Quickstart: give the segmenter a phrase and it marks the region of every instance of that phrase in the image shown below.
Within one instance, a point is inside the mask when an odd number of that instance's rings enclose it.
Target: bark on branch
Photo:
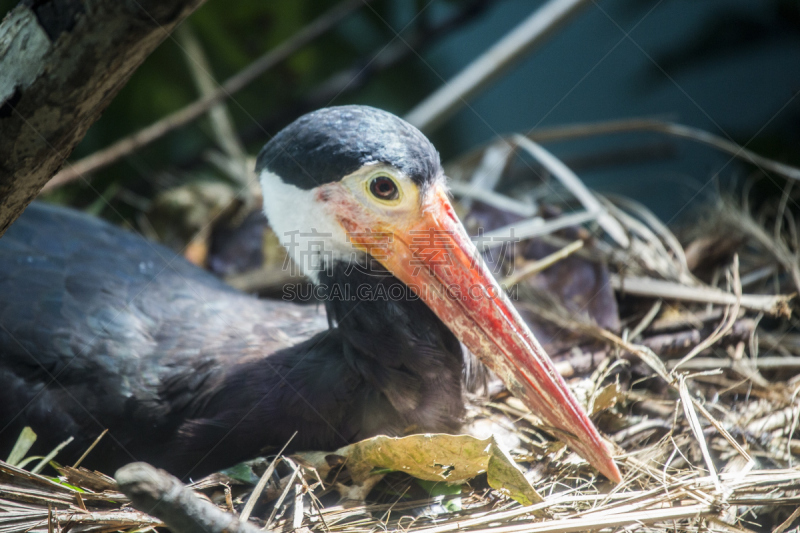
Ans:
[[[33,2],[24,0],[0,22],[0,162],[0,237],[62,165],[73,149],[139,65],[169,34],[172,29],[205,0],[104,0],[89,2],[81,0],[46,0]]]

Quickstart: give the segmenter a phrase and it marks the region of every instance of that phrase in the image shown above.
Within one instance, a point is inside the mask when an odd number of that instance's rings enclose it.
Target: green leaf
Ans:
[[[251,485],[256,485],[260,479],[255,473],[250,462],[243,462],[220,472],[238,481]]]
[[[30,463],[34,461],[40,460],[44,458],[44,456],[39,456],[33,455],[35,456],[29,456],[22,460],[17,464],[15,465],[19,468],[23,469]]]
[[[421,487],[426,490],[431,497],[455,495],[460,494],[462,490],[462,485],[458,484],[451,484],[444,482],[439,482],[419,479],[415,479],[415,482]]]
[[[462,501],[460,497],[446,498],[448,496],[457,496],[461,494],[463,486],[461,485],[415,479],[415,483],[427,491],[430,496],[434,498],[439,497],[443,498],[441,502],[442,507],[449,512],[457,512],[462,510]]]
[[[26,426],[21,432],[11,452],[8,457],[6,462],[14,466],[18,466],[33,445],[37,438],[37,434],[29,427]]]

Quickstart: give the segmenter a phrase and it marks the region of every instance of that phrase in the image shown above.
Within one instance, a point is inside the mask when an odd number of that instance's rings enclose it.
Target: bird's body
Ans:
[[[319,306],[260,300],[242,294],[158,244],[69,209],[32,204],[0,242],[0,440],[7,451],[23,426],[31,425],[40,436],[36,450],[44,453],[71,435],[79,440],[64,451],[66,459],[79,454],[106,427],[112,431],[89,466],[119,465],[135,459],[148,461],[182,475],[207,473],[280,446],[297,430],[292,449],[334,449],[357,439],[381,433],[400,434],[410,430],[444,431],[457,429],[462,407],[460,392],[461,352],[457,341],[421,301],[330,302],[330,314],[346,326],[330,328]],[[349,283],[398,283],[392,277],[347,275]],[[414,340],[398,333],[403,329],[415,330],[418,322],[423,329]],[[431,368],[424,369],[410,359],[423,353]],[[390,366],[379,364],[373,353],[397,363]]]
[[[620,476],[598,433],[479,256],[449,202],[438,152],[416,128],[389,113],[360,105],[322,109],[299,118],[266,144],[257,161],[267,218],[299,268],[313,280],[326,312],[285,302],[263,302],[240,293],[168,251],[137,236],[63,208],[32,205],[0,240],[0,439],[8,448],[23,426],[30,425],[40,436],[38,451],[46,451],[71,435],[80,441],[70,448],[76,456],[106,427],[110,433],[86,464],[111,468],[133,460],[146,460],[182,476],[198,476],[282,446],[296,432],[290,449],[330,450],[371,435],[458,431],[463,411],[461,342],[595,466],[615,481]]]

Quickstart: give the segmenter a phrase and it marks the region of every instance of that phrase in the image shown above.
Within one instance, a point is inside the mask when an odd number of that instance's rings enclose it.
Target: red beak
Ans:
[[[573,395],[547,355],[487,268],[457,217],[443,187],[438,186],[428,192],[418,220],[401,232],[391,227],[392,242],[372,242],[368,234],[353,242],[368,250],[382,247],[381,253],[373,253],[376,259],[395,276],[417,293],[467,348],[502,379],[510,391],[548,424],[559,430],[557,435],[608,478],[618,483],[622,477],[608,449],[595,427]]]

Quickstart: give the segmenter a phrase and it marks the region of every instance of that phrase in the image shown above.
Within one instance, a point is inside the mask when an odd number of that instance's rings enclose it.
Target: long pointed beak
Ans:
[[[410,227],[400,231],[394,228],[392,242],[387,245],[386,254],[376,260],[417,293],[467,348],[502,379],[510,391],[548,424],[559,430],[558,436],[607,477],[616,482],[621,482],[621,475],[600,435],[586,413],[577,401],[547,355],[487,268],[456,215],[443,187],[439,186],[428,192],[421,218]]]

